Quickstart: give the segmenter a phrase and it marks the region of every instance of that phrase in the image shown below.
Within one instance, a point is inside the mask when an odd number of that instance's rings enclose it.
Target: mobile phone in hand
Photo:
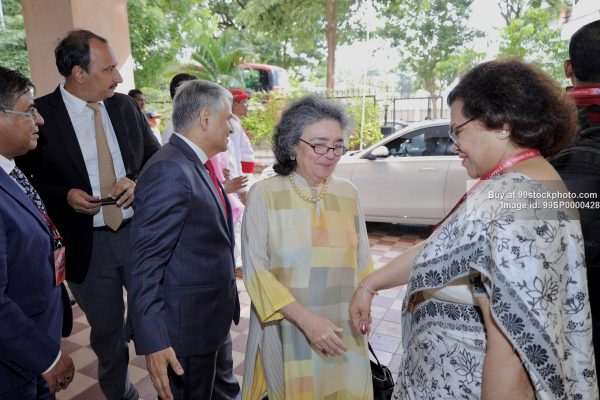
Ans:
[[[98,204],[98,203],[102,206],[109,205],[113,205],[117,203],[117,199],[114,199],[110,197],[106,197],[106,198],[97,199],[89,201],[92,203]]]

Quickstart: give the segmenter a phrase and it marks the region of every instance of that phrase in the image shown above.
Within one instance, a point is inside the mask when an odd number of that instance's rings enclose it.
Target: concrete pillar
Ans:
[[[124,81],[117,87],[117,91],[124,93],[134,87],[133,66],[130,43],[126,0],[21,0],[23,11],[32,79],[37,89],[36,97],[41,96],[53,91],[62,79],[56,68],[54,50],[60,39],[64,37],[68,31],[75,29],[87,29],[107,39],[115,54],[118,62],[118,67]]]

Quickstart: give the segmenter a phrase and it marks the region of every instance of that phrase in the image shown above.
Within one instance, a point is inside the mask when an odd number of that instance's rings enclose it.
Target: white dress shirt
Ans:
[[[242,162],[255,162],[255,156],[249,139],[244,131],[239,118],[233,113],[230,121],[233,128],[233,132],[229,137],[230,149],[237,163],[237,171],[236,176],[243,175],[242,166]],[[245,174],[249,180],[247,186],[238,190],[237,193],[247,192],[253,182],[253,174]]]
[[[92,196],[101,197],[97,155],[96,136],[94,121],[94,112],[91,108],[87,107],[87,102],[73,95],[64,89],[64,80],[60,85],[60,91],[71,121],[82,153],[92,189]],[[125,177],[126,173],[124,164],[115,132],[103,102],[99,102],[102,116],[102,120],[108,144],[111,153],[117,181]],[[105,226],[102,208],[100,208],[100,212],[93,216],[93,226],[98,227]],[[122,208],[123,219],[127,219],[132,217],[134,213],[132,207]]]
[[[174,134],[183,140],[194,152],[198,157],[203,165],[208,161],[208,157],[202,149],[186,137],[176,132],[172,132]]]
[[[233,146],[235,158],[240,162],[255,162],[255,157],[253,149],[249,139],[244,130],[241,124],[241,121],[237,115],[232,114],[231,120],[231,124],[233,128],[233,133],[229,136]]]
[[[1,168],[9,175],[15,167],[16,165],[14,159],[10,160],[5,157],[1,154],[0,155],[0,168]],[[16,182],[14,179],[13,180]]]

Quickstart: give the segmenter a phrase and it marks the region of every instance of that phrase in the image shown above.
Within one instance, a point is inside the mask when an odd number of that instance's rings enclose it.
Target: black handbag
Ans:
[[[368,347],[370,352],[377,362],[370,360],[370,364],[372,375],[373,386],[374,400],[390,400],[392,396],[394,385],[393,375],[387,366],[381,364],[378,359],[369,342]]]

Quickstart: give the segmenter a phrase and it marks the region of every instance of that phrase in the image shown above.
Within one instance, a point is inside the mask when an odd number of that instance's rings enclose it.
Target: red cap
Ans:
[[[242,90],[238,89],[233,89],[229,90],[231,91],[233,98],[234,101],[237,102],[243,101],[249,99],[250,97],[250,95],[246,92]]]

